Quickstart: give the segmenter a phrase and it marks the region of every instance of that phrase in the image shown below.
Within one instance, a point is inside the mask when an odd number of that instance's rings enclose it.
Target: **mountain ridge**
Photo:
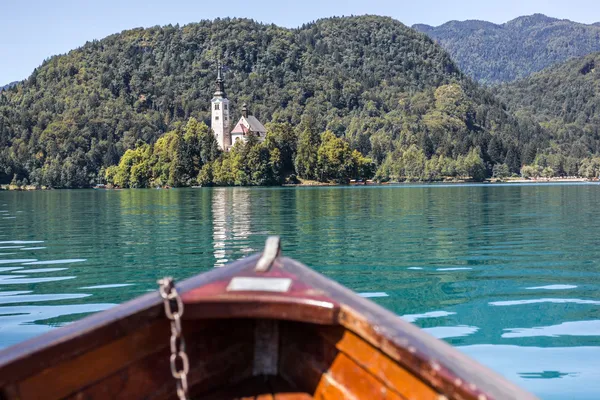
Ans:
[[[0,91],[7,90],[13,87],[19,83],[19,81],[14,81],[2,86],[0,86]]]
[[[535,14],[516,18],[500,25],[480,20],[450,21],[437,27],[415,23],[413,28],[426,34],[447,50],[463,72],[480,82],[486,84],[495,84],[513,81],[530,75],[554,64],[595,52],[600,50],[600,24],[585,24],[563,19],[552,18],[542,14]]]

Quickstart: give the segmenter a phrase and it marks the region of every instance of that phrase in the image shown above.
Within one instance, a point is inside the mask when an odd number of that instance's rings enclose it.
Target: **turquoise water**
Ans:
[[[180,280],[260,250],[268,234],[282,235],[285,254],[303,262],[381,304],[546,399],[598,399],[600,394],[600,185],[590,184],[534,185],[417,185],[370,187],[192,189],[99,191],[0,192],[0,347],[8,346],[155,289],[157,279],[168,274]]]

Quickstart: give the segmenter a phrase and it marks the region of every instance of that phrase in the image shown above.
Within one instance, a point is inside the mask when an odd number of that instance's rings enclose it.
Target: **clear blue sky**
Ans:
[[[554,17],[589,23],[600,21],[600,0],[345,0],[226,0],[95,0],[0,0],[0,85],[25,78],[46,58],[79,47],[89,40],[98,39],[126,29],[179,23],[180,25],[200,20],[231,16],[252,18],[259,21],[295,28],[303,23],[328,16],[374,14],[390,16],[408,25],[419,23],[439,25],[450,20],[478,19],[501,23],[522,15],[541,13]]]

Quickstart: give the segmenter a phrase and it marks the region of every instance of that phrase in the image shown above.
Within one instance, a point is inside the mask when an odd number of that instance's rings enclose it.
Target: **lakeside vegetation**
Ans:
[[[528,78],[498,87],[495,92],[508,106],[509,110],[517,116],[524,115],[529,116],[544,129],[549,140],[549,147],[535,157],[531,165],[547,175],[560,176],[569,176],[596,177],[600,176],[599,160],[600,148],[600,53],[593,53],[549,68]]]
[[[298,183],[294,170],[302,171],[302,177],[323,182],[348,183],[352,179],[370,179],[373,174],[373,162],[352,149],[346,141],[336,137],[330,130],[316,136],[307,131],[302,134],[298,152],[294,131],[288,123],[272,123],[267,125],[267,139],[261,144],[255,136],[250,136],[247,143],[237,142],[229,152],[221,152],[212,132],[207,125],[191,118],[186,125],[164,135],[153,145],[140,142],[136,148],[127,150],[117,165],[106,168],[104,172],[106,183],[113,186],[125,188],[158,187],[167,186],[177,187],[198,185],[211,186],[279,185],[285,183]]]

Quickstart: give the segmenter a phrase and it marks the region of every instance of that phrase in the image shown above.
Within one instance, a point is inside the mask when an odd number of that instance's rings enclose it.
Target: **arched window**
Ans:
[[[220,110],[220,104],[219,103],[215,103],[215,108],[213,109],[217,110]]]

